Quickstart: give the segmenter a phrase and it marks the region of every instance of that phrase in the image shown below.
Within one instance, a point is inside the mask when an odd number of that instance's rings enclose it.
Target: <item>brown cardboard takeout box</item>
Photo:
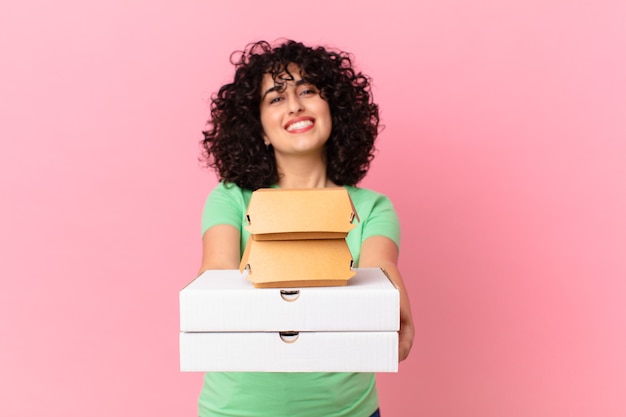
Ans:
[[[256,287],[263,288],[325,286],[336,286],[347,285],[348,280],[356,273],[351,266],[353,260],[345,239],[349,231],[356,227],[353,221],[359,219],[347,190],[341,186],[337,188],[292,189],[263,188],[253,192],[247,211],[248,229],[251,233],[240,264],[240,271],[247,270],[247,277]]]

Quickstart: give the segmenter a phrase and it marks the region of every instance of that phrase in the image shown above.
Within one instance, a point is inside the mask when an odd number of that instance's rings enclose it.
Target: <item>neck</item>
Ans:
[[[279,174],[278,186],[281,188],[321,188],[336,187],[336,185],[326,177],[326,164],[320,159],[313,160],[301,158],[296,160],[292,159],[280,161],[277,156],[277,163]]]

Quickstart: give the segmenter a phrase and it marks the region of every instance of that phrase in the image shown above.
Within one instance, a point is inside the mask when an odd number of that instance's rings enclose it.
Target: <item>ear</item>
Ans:
[[[265,133],[263,133],[263,140],[266,147],[268,147],[271,143],[269,139]]]

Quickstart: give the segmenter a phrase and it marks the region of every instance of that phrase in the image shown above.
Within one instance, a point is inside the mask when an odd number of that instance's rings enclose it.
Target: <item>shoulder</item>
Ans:
[[[241,188],[236,185],[220,182],[212,189],[207,198],[204,207],[202,215],[202,231],[203,233],[209,228],[215,225],[222,224],[228,224],[240,228],[247,207],[250,200],[251,191],[246,189]]]
[[[380,207],[393,208],[393,204],[389,198],[385,194],[369,189],[352,186],[345,186],[356,209],[372,209],[376,207]]]
[[[233,183],[228,183],[220,181],[210,192],[207,198],[207,203],[245,203],[249,201],[252,192],[250,190],[242,188]]]
[[[346,187],[350,195],[359,219],[359,225],[363,231],[363,239],[372,236],[382,235],[391,238],[399,248],[400,238],[400,225],[398,216],[394,206],[390,199],[385,195],[379,192],[363,188],[353,187]]]
[[[226,194],[233,195],[244,194],[247,192],[251,192],[250,190],[240,187],[234,183],[225,182],[221,181],[212,189],[211,194],[217,193],[218,194]]]

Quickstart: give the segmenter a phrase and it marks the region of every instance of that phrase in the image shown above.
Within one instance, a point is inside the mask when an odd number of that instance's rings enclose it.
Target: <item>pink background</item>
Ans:
[[[626,4],[623,0],[427,1],[405,2],[321,1],[303,4],[289,3],[114,0],[103,2],[43,1],[3,2],[0,6],[0,279],[0,414],[4,416],[194,416],[202,375],[178,371],[178,291],[194,277],[200,261],[200,213],[204,198],[217,179],[198,164],[198,142],[208,114],[208,96],[232,76],[228,55],[251,40],[287,37],[353,51],[358,67],[374,78],[374,90],[386,128],[380,137],[378,156],[364,185],[388,194],[396,204],[404,228],[401,265],[412,299],[417,331],[413,352],[397,374],[378,375],[384,416],[475,417],[518,416],[625,416],[626,410]]]

